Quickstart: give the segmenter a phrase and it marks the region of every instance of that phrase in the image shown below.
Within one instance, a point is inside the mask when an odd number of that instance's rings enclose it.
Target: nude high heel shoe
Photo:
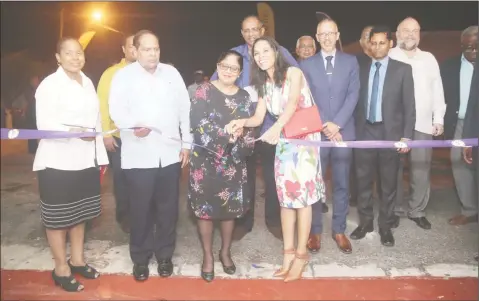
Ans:
[[[309,254],[297,254],[296,252],[295,258],[287,275],[284,280],[284,282],[290,282],[302,279],[302,275],[305,269],[309,262]]]
[[[288,262],[286,269],[284,266],[276,271],[273,275],[273,277],[280,277],[282,278],[286,276],[291,268],[294,260],[295,256],[290,256],[291,258]],[[295,255],[295,249],[291,249],[289,250],[285,250],[283,251],[284,257],[288,256],[289,255]]]

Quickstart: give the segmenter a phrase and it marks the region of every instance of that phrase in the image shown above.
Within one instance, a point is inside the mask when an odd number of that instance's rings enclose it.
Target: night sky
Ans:
[[[189,84],[193,70],[202,69],[209,74],[214,71],[215,63],[220,52],[243,43],[240,31],[240,22],[247,15],[256,13],[256,2],[115,2],[103,3],[81,2],[1,2],[1,52],[2,58],[9,53],[27,49],[34,58],[45,61],[53,58],[55,44],[59,35],[59,10],[64,7],[64,35],[79,37],[88,27],[88,15],[96,8],[102,8],[105,12],[105,23],[110,26],[123,32],[133,33],[141,29],[149,29],[160,35],[161,61],[174,63]],[[325,11],[339,23],[343,45],[356,41],[363,27],[369,24],[385,24],[395,30],[398,22],[408,16],[416,17],[424,30],[461,30],[471,25],[478,24],[478,2],[417,2],[345,2],[341,1],[329,2],[318,1],[312,2],[282,2],[268,2],[274,11],[275,15],[276,38],[281,45],[293,51],[297,38],[305,34],[314,35],[316,26],[315,11]],[[104,69],[121,58],[120,35],[106,31],[100,31],[88,47],[86,53],[87,65],[84,71],[96,82]]]

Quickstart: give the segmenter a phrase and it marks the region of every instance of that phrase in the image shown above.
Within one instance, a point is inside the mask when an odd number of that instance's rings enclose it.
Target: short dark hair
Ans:
[[[255,19],[260,23],[261,27],[261,29],[264,25],[260,18],[258,18],[260,17],[254,14],[250,14],[252,15],[249,15],[244,18],[243,19],[241,23],[241,29],[243,25],[243,24],[246,20],[251,18]]]
[[[386,34],[386,36],[387,40],[391,41],[393,39],[391,31],[389,27],[384,25],[378,25],[372,27],[369,37],[369,41],[370,41],[373,35],[376,34],[381,33]]]
[[[140,44],[140,42],[141,38],[145,35],[152,35],[157,38],[158,42],[159,40],[158,36],[151,31],[149,30],[143,29],[145,30],[141,30],[135,34],[133,39],[133,43],[136,48],[139,48]]]
[[[261,41],[265,41],[269,44],[272,49],[276,54],[276,57],[274,65],[273,81],[276,86],[281,86],[285,80],[285,76],[288,69],[290,65],[286,60],[281,52],[280,45],[271,37],[267,36],[263,36],[255,40],[255,41],[252,47],[252,52],[254,57],[255,46]],[[255,60],[253,59],[251,63],[251,85],[255,87],[259,97],[263,97],[265,94],[265,85],[268,80],[268,75],[266,71],[260,69]]]
[[[127,42],[128,39],[132,37],[134,38],[135,36],[135,34],[133,34],[127,33],[129,34],[124,34],[123,37],[122,46],[126,46]]]
[[[74,41],[78,43],[81,47],[83,50],[83,47],[78,40],[78,39],[75,38],[70,36],[65,36],[61,38],[60,38],[57,43],[56,46],[56,53],[59,54],[60,54],[62,48],[64,44],[68,41]]]
[[[222,52],[219,57],[217,61],[217,65],[218,64],[231,55],[236,57],[238,63],[240,67],[240,71],[244,70],[243,69],[243,59],[242,55],[238,52],[234,50],[227,50],[229,51]]]

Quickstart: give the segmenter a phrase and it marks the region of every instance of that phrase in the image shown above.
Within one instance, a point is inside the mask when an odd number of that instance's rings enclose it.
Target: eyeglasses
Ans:
[[[259,33],[262,27],[254,27],[256,28],[247,29],[243,30],[243,29],[241,30],[243,34],[255,34]]]
[[[236,73],[240,71],[240,68],[236,66],[232,66],[226,65],[222,63],[220,63],[216,65],[218,66],[220,70],[224,71],[228,71],[229,70],[234,73]]]
[[[327,32],[323,33],[317,33],[317,36],[320,38],[318,39],[323,39],[336,36],[338,32]]]

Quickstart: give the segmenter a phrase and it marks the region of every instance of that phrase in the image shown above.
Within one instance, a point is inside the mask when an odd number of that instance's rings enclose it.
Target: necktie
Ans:
[[[379,80],[379,71],[381,64],[380,62],[376,62],[375,65],[376,65],[376,69],[373,80],[369,110],[369,116],[368,120],[373,123],[378,121],[378,119],[376,111],[377,111],[377,107],[379,99],[378,100]]]
[[[334,70],[332,63],[333,56],[327,56],[326,58],[327,62],[326,69],[326,74],[328,78],[329,83],[331,83],[332,76],[333,72],[333,68]]]

